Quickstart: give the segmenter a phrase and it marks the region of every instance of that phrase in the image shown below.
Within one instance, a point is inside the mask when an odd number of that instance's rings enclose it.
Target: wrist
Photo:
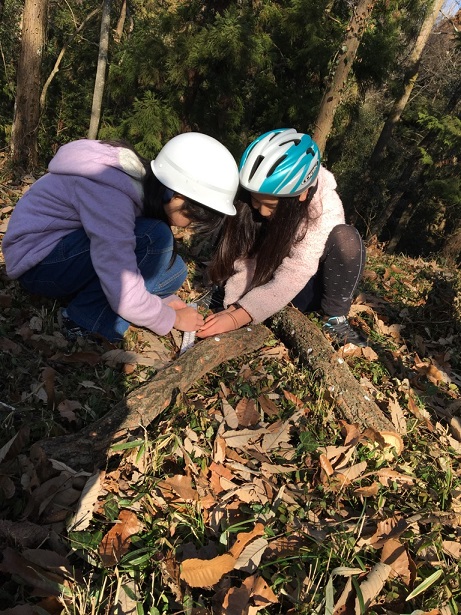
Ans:
[[[237,306],[235,310],[232,311],[232,315],[238,323],[238,327],[242,327],[252,322],[252,318],[245,309],[239,306]]]

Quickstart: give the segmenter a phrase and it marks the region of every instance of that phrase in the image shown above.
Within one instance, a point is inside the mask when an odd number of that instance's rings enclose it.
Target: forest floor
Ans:
[[[85,340],[68,343],[59,329],[59,303],[30,296],[7,278],[0,254],[0,615],[112,613],[263,614],[457,614],[461,603],[460,571],[461,541],[461,337],[460,272],[435,262],[387,255],[377,246],[369,246],[366,271],[350,317],[370,337],[369,349],[347,346],[339,351],[352,373],[394,426],[394,431],[382,433],[346,423],[337,411],[334,397],[311,366],[304,365],[274,336],[262,349],[218,366],[178,396],[139,437],[114,447],[117,454],[105,468],[79,468],[47,457],[35,444],[45,438],[76,434],[177,359],[182,337],[177,333],[162,338],[132,327],[123,347]],[[203,266],[198,251],[190,262],[190,276],[180,294],[190,302],[203,291]],[[26,186],[0,185],[0,239],[15,203]]]

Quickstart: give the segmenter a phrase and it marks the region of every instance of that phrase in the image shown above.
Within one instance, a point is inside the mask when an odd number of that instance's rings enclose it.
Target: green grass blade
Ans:
[[[417,596],[425,591],[441,577],[443,573],[443,569],[439,569],[427,578],[421,583],[407,596],[406,601],[410,600]]]

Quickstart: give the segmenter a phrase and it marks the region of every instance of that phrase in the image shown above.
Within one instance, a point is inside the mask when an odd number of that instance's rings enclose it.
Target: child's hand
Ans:
[[[162,302],[172,308],[176,310],[181,309],[187,307],[187,306],[186,302],[185,302],[177,296],[175,295],[171,295],[167,297],[162,299]]]
[[[225,310],[207,317],[204,324],[197,332],[197,337],[207,337],[231,331],[239,328],[239,325],[232,311]]]
[[[176,310],[176,317],[174,325],[174,328],[180,331],[195,331],[204,325],[204,320],[202,316],[198,313],[196,309],[188,306],[176,308],[175,305],[170,303],[169,306]]]

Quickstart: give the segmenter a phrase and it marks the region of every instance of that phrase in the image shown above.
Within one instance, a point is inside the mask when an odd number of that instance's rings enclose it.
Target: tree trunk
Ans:
[[[90,125],[88,135],[88,139],[96,139],[97,137],[101,115],[102,101],[104,91],[106,70],[108,58],[109,35],[110,29],[110,16],[111,0],[104,0],[101,23],[98,60],[93,97]]]
[[[419,177],[420,169],[417,158],[413,157],[404,169],[399,179],[399,183],[395,193],[382,212],[370,227],[367,236],[367,240],[374,236],[379,238],[389,220],[392,216],[402,198],[407,191],[409,186],[413,185],[415,182],[413,176]]]
[[[120,14],[116,29],[114,33],[114,38],[117,43],[121,41],[127,14],[127,0],[123,0],[122,3]]]
[[[461,223],[457,227],[446,240],[442,250],[442,254],[444,258],[446,258],[448,263],[452,266],[459,266],[460,262],[461,254]]]
[[[274,317],[272,325],[279,338],[297,354],[303,363],[308,365],[331,394],[338,413],[346,420],[351,423],[357,423],[363,428],[369,427],[379,431],[395,431],[395,427],[373,400],[368,397],[360,384],[351,373],[347,364],[332,347],[318,327],[296,308],[288,307]]]
[[[93,10],[83,21],[80,25],[71,36],[64,46],[62,48],[59,54],[54,66],[43,87],[40,97],[40,108],[42,111],[45,105],[47,91],[53,79],[58,72],[61,61],[67,48],[72,42],[77,35],[82,31],[85,26],[97,13],[100,9],[99,8]]]
[[[395,229],[391,239],[386,247],[386,253],[393,254],[396,249],[398,244],[404,233],[411,219],[419,208],[420,203],[415,204],[412,200],[405,208],[398,222],[396,229]]]
[[[111,455],[112,446],[125,442],[129,439],[139,437],[140,433],[170,405],[177,393],[185,392],[200,378],[222,363],[255,351],[264,346],[273,334],[263,324],[244,328],[213,338],[204,339],[178,358],[174,363],[158,373],[154,378],[131,393],[123,400],[115,405],[106,415],[77,433],[41,441],[37,445],[51,458],[64,461],[72,467],[89,470],[106,465]],[[335,405],[341,416],[350,422],[381,431],[396,430],[373,400],[369,399],[361,386],[351,373],[346,363],[342,361],[316,325],[294,308],[286,308],[273,319],[277,335],[321,378],[328,390],[332,391]]]
[[[25,0],[23,12],[23,23],[21,48],[17,72],[17,86],[11,144],[12,163],[18,173],[24,172],[32,172],[37,165],[38,157],[37,139],[40,113],[39,101],[40,97],[42,55],[45,43],[47,18],[48,0]]]
[[[340,103],[345,85],[359,46],[362,35],[367,25],[376,0],[359,0],[348,26],[345,39],[338,54],[336,69],[330,84],[327,87],[323,96],[315,126],[313,137],[322,152],[324,151],[327,139],[332,127],[336,110]]]
[[[399,99],[395,101],[392,109],[386,121],[376,144],[370,160],[370,165],[372,168],[378,164],[382,158],[385,150],[391,138],[394,128],[399,121],[402,114],[407,104],[418,76],[419,67],[421,60],[422,53],[444,1],[445,0],[434,0],[432,8],[428,13],[423,23],[408,62],[408,69],[404,78],[402,95]]]

